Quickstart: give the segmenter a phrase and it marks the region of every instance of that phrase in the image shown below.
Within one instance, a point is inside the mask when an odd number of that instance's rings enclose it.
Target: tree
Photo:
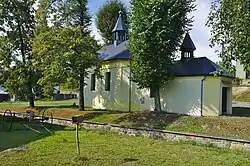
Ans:
[[[37,49],[33,51],[42,59],[41,68],[44,68],[43,75],[44,77],[38,82],[48,86],[47,82],[59,83],[63,83],[67,81],[73,79],[78,81],[79,99],[79,110],[84,110],[84,84],[85,86],[84,78],[89,74],[89,69],[96,65],[98,61],[96,53],[99,47],[97,43],[94,38],[90,36],[90,32],[89,27],[91,23],[91,19],[88,13],[87,6],[87,0],[56,0],[51,5],[51,13],[54,17],[52,20],[52,27],[49,28],[49,30],[42,33],[38,36],[34,42],[34,47]],[[52,87],[48,87],[49,90]]]
[[[21,0],[23,1],[15,0],[0,0],[0,34],[2,34],[1,38],[0,51],[1,66],[4,66],[1,71],[2,73],[2,78],[4,82],[4,86],[6,87],[8,92],[13,95],[17,95],[22,94],[29,99],[29,105],[34,108],[34,89],[38,80],[35,73],[33,69],[34,67],[32,63],[34,57],[30,50],[32,50],[30,42],[34,35],[35,23],[34,14],[34,10],[33,6],[36,1],[30,0]]]
[[[220,66],[222,69],[231,74],[232,74],[234,77],[236,72],[236,68],[233,64],[232,67],[229,69],[227,69],[227,66],[229,65],[225,65],[225,60],[222,60],[215,63]],[[227,64],[227,61],[226,62]]]
[[[125,5],[122,1],[118,0],[107,0],[99,9],[96,15],[96,22],[97,28],[99,31],[106,44],[108,44],[112,43],[113,39],[113,33],[112,31],[117,21],[119,11],[121,11],[123,14],[123,18],[126,25],[128,23],[127,19],[128,17],[128,13],[127,9]]]
[[[159,90],[162,84],[167,83],[172,77],[172,71],[173,61],[175,57],[175,53],[179,46],[184,33],[190,26],[192,20],[188,17],[188,13],[194,10],[193,0],[163,0],[159,1],[151,0],[131,0],[132,10],[130,41],[130,49],[132,57],[131,63],[133,79],[139,86],[139,88],[149,88],[152,90],[155,102],[155,108],[157,111],[161,111],[160,96]]]
[[[232,60],[239,60],[246,70],[250,68],[250,5],[249,0],[214,0],[212,3],[210,13],[208,19],[207,25],[212,28],[211,34],[212,36],[210,40],[211,44],[211,47],[219,46],[218,53],[219,57],[223,59],[224,63],[224,67],[228,70],[232,69]]]

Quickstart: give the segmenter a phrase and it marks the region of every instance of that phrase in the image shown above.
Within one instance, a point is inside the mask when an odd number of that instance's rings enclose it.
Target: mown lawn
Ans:
[[[36,102],[37,107],[35,111],[39,114],[45,109],[49,112],[53,113],[53,117],[57,117],[70,118],[74,115],[83,115],[85,120],[95,122],[111,123],[135,127],[144,127],[177,131],[180,131],[205,134],[215,136],[220,136],[236,138],[245,139],[250,140],[250,117],[229,117],[225,116],[215,117],[195,117],[172,114],[151,112],[135,112],[131,113],[115,111],[94,110],[90,108],[85,109],[88,111],[78,111],[77,106],[73,105],[73,102],[77,104],[77,100],[68,100],[66,101]],[[27,108],[23,102],[16,103],[8,102],[6,103],[0,103],[0,109],[10,109],[14,111],[22,112],[26,110]]]
[[[30,131],[23,130],[19,129],[9,133],[5,132],[0,132],[0,146],[5,145],[5,150],[7,146],[14,148],[16,145],[23,146],[18,150],[10,149],[6,151],[0,150],[0,165],[7,166],[19,166],[23,165],[27,166],[54,165],[85,165],[83,166],[91,165],[95,166],[128,165],[184,165],[197,166],[216,165],[220,166],[227,165],[239,165],[241,166],[250,164],[250,153],[210,147],[194,145],[182,142],[169,142],[162,140],[155,140],[147,138],[122,135],[95,130],[81,130],[79,134],[80,136],[80,142],[81,156],[76,156],[75,136],[75,132],[73,128],[62,128],[56,131],[54,135],[40,135]],[[17,141],[21,141],[20,145]]]

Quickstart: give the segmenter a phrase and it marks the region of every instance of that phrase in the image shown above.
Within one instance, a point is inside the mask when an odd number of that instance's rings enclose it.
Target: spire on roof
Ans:
[[[127,31],[127,28],[125,24],[124,23],[123,16],[122,18],[122,13],[123,12],[119,11],[119,16],[116,24],[112,32],[121,31]]]
[[[126,39],[127,41],[127,31],[128,29],[124,22],[122,15],[122,13],[123,12],[119,11],[119,16],[116,24],[112,32],[114,33],[114,46],[116,46],[125,41]]]
[[[181,50],[185,50],[183,49],[188,50],[194,50],[192,51],[196,50],[196,48],[188,32],[187,32],[185,36],[184,40],[181,46]]]
[[[194,57],[193,54],[194,50],[196,50],[196,48],[188,32],[187,32],[185,36],[184,40],[180,48],[181,52],[181,57],[182,61],[184,59],[189,59]]]

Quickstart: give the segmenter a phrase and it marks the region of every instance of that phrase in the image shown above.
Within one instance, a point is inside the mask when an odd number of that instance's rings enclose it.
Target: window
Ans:
[[[96,82],[96,78],[95,74],[91,74],[91,91],[95,91]]]
[[[189,58],[190,57],[190,53],[189,52],[185,52],[184,55],[184,57]]]
[[[118,40],[123,41],[124,39],[124,32],[118,32]]]
[[[110,91],[111,75],[111,72],[106,72],[105,77],[105,91]]]

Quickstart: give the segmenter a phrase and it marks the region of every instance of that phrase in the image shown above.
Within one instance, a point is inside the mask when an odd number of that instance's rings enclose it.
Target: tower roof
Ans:
[[[127,31],[127,27],[124,23],[123,16],[122,18],[122,13],[123,12],[119,11],[119,16],[116,24],[112,32],[119,31]]]
[[[186,33],[186,35],[180,49],[183,50],[196,50],[196,48],[189,34],[190,33]]]

